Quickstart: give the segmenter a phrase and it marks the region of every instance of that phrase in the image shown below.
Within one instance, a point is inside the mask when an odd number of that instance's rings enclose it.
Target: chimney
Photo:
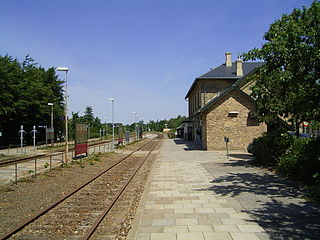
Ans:
[[[238,59],[236,62],[236,76],[243,76],[243,66],[242,62],[243,63],[241,59]]]
[[[226,61],[225,65],[226,63],[226,67],[232,67],[232,63],[231,54],[230,52],[227,52],[225,53]]]

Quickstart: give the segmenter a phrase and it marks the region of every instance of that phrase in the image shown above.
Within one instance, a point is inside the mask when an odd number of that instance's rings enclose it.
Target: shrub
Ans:
[[[320,139],[308,138],[294,138],[294,142],[292,144],[283,155],[279,157],[278,164],[278,168],[280,172],[287,176],[309,183],[313,184],[317,182],[319,177],[320,171]]]
[[[280,134],[282,133],[276,132],[272,132],[270,133],[266,133],[262,136],[258,138],[254,139],[252,147],[252,154],[254,155],[256,164],[257,163],[265,166],[276,167],[277,165],[277,160],[289,147],[291,145],[293,141],[293,137],[286,133]]]

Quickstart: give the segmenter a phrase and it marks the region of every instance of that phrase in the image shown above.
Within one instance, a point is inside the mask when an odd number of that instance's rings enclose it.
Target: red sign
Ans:
[[[82,154],[86,154],[87,156],[87,150],[88,146],[87,141],[87,129],[88,127],[86,123],[76,123],[75,128],[75,156]]]
[[[84,143],[80,144],[76,144],[75,149],[75,154],[76,156],[81,154],[85,154],[83,153],[87,154],[87,149],[88,145],[87,143]]]

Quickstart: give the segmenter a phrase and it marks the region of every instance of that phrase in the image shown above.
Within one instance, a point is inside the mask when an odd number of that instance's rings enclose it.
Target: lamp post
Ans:
[[[105,117],[106,133],[105,139],[109,138],[108,137],[108,128],[107,121],[108,117]]]
[[[133,112],[135,116],[135,121],[136,135],[136,140],[138,140],[138,133],[137,120],[138,113],[135,111]]]
[[[55,104],[51,103],[48,103],[48,106],[51,106],[51,127],[50,125],[52,134],[51,139],[51,146],[53,146],[53,140],[54,136],[53,138],[54,134],[53,121],[53,105]]]
[[[65,119],[65,164],[69,163],[68,162],[68,115],[68,107],[67,103],[68,98],[67,85],[67,74],[69,69],[66,67],[59,67],[58,66],[57,71],[62,71],[66,73],[65,84],[65,107],[64,111]]]
[[[114,152],[114,144],[115,146],[114,141],[115,141],[114,134],[114,101],[116,101],[112,98],[108,98],[108,100],[112,102],[112,149]]]

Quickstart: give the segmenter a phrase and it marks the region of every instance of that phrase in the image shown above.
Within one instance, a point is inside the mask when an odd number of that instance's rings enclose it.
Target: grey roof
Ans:
[[[224,79],[237,80],[242,78],[246,76],[257,68],[263,65],[265,63],[263,62],[244,62],[243,65],[243,76],[236,76],[236,64],[237,63],[233,62],[231,67],[226,67],[225,63],[212,70],[206,73],[195,79],[192,85],[187,93],[185,97],[185,99],[187,99],[192,90],[195,86],[198,81],[198,80],[203,79],[213,79],[211,80],[218,79]]]
[[[236,64],[234,61],[232,64],[232,67],[226,67],[225,64],[223,64],[216,68],[206,73],[199,77],[198,78],[210,78],[219,79],[224,78],[233,79],[231,78],[238,79],[242,77],[236,76]],[[243,64],[242,62],[243,68],[243,75],[246,75],[256,68],[259,67],[265,63],[261,62],[244,62]]]

